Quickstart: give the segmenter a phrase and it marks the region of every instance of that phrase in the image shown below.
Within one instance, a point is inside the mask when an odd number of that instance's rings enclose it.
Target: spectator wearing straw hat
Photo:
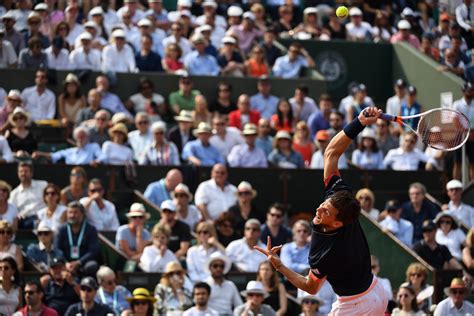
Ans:
[[[205,52],[205,49],[208,43],[206,39],[200,34],[195,34],[191,40],[194,46],[195,50],[186,55],[184,59],[184,63],[190,75],[212,76],[216,76],[220,73],[220,68],[215,57],[210,55]]]
[[[102,54],[102,62],[101,69],[105,72],[136,72],[135,56],[131,47],[126,44],[126,33],[121,29],[116,29],[112,34],[113,41],[103,49]]]
[[[218,163],[213,166],[211,173],[211,179],[200,183],[196,191],[195,202],[202,214],[204,220],[214,220],[219,217],[219,215],[225,211],[236,202],[236,187],[232,184],[228,182],[228,171],[225,165]]]
[[[160,282],[155,288],[154,292],[154,296],[157,300],[155,307],[156,313],[159,315],[165,315],[169,312],[170,316],[173,312],[181,316],[181,312],[189,308],[193,305],[192,299],[192,295],[186,284],[186,277],[184,269],[179,262],[175,261],[176,262],[171,262],[166,265],[165,271],[162,275]]]
[[[232,263],[228,257],[219,252],[213,252],[204,267],[209,271],[209,277],[204,281],[211,286],[211,293],[208,304],[209,307],[215,310],[220,314],[231,315],[234,308],[242,304],[242,300],[235,284],[231,281],[225,279],[225,275],[231,270]]]
[[[120,315],[125,316],[139,315],[142,316],[152,316],[154,311],[154,305],[156,302],[156,298],[153,297],[147,289],[143,288],[136,288],[133,292],[132,296],[125,298],[130,305],[130,309],[125,311]]]
[[[14,110],[16,108],[21,106],[23,101],[22,102],[20,91],[15,89],[13,89],[9,91],[7,97],[6,95],[5,101],[3,105],[0,109],[0,131],[7,129],[8,125],[7,120],[8,122],[8,117]]]
[[[77,40],[81,45],[77,46],[70,52],[69,57],[70,64],[72,69],[80,69],[95,70],[100,69],[101,61],[101,52],[98,50],[92,47],[92,43],[93,37],[89,32],[84,32],[78,35]]]
[[[149,242],[151,238],[150,232],[145,227],[145,221],[150,219],[150,214],[146,210],[144,205],[140,203],[133,203],[131,206],[129,211],[126,215],[128,220],[128,224],[123,225],[118,228],[116,233],[115,242],[116,247],[122,251],[132,260],[138,261],[145,247]]]
[[[171,192],[171,196],[176,207],[177,217],[179,219],[185,223],[194,231],[196,224],[200,222],[202,218],[201,214],[197,207],[192,203],[193,196],[186,184],[181,183],[176,186],[176,188]]]
[[[449,213],[456,217],[464,224],[469,228],[474,227],[474,207],[462,202],[462,198],[463,184],[459,180],[453,179],[446,184],[447,193],[450,199],[449,203],[443,205],[442,208],[444,211]]]
[[[157,223],[153,228],[151,233],[152,237],[152,244],[145,247],[141,256],[139,260],[139,265],[142,270],[146,272],[163,273],[168,263],[177,261],[178,260],[173,252],[168,248],[168,244],[171,234],[171,230],[169,226],[163,223]]]
[[[1,18],[2,22],[5,29],[5,33],[3,39],[10,42],[12,44],[16,54],[18,55],[21,50],[25,47],[24,39],[21,33],[17,31],[14,27],[16,22],[16,17],[12,10],[8,10]]]
[[[390,40],[391,43],[404,42],[408,43],[416,49],[419,50],[420,46],[420,42],[418,38],[410,32],[411,28],[412,28],[410,24],[411,23],[406,20],[400,20],[397,25],[398,31],[398,32],[393,35],[392,36]]]
[[[281,168],[288,168],[292,169],[297,168],[304,168],[304,162],[302,156],[297,152],[293,150],[291,145],[292,141],[291,135],[285,131],[278,131],[274,139],[273,150],[268,157],[269,163],[273,166]]]
[[[28,14],[27,21],[27,31],[23,33],[25,43],[28,43],[31,38],[35,38],[39,39],[40,45],[42,49],[46,49],[50,45],[50,41],[48,37],[43,34],[40,30],[42,19],[41,15],[38,13],[33,11]],[[18,23],[18,18],[17,21]]]
[[[321,315],[323,314],[319,312],[319,308],[321,304],[320,300],[317,296],[306,293],[306,294],[298,298],[297,300],[300,305],[301,309],[301,314],[300,312],[299,316],[316,316]]]
[[[148,146],[143,156],[138,160],[139,164],[144,165],[167,166],[171,165],[175,166],[180,165],[180,158],[178,150],[175,144],[167,141],[165,137],[166,129],[166,125],[163,121],[159,121],[152,124],[151,129],[153,136],[154,140],[152,144]]]
[[[268,304],[263,304],[263,300],[269,296],[269,295],[265,290],[262,283],[258,281],[251,281],[247,283],[246,290],[241,291],[241,295],[246,298],[246,303],[239,306],[234,309],[234,316],[254,315],[271,316],[276,316],[275,311]]]
[[[102,152],[101,156],[98,161],[102,163],[116,165],[123,165],[127,163],[131,163],[133,160],[133,151],[126,144],[128,136],[128,130],[124,123],[116,123],[113,127],[109,129],[109,134],[111,138],[111,141],[107,141],[103,144],[102,148]]]
[[[29,261],[37,268],[39,268],[41,272],[47,273],[51,258],[59,257],[63,257],[63,254],[61,250],[55,248],[53,244],[54,233],[52,228],[46,222],[42,221],[38,224],[38,228],[34,231],[38,239],[38,243],[31,243],[28,247],[26,252],[26,256]]]
[[[254,146],[257,138],[257,129],[256,125],[252,123],[247,123],[244,127],[242,134],[244,136],[245,142],[244,144],[235,145],[231,150],[227,158],[230,167],[245,167],[264,168],[268,167],[268,164],[266,156],[263,150]]]
[[[181,110],[178,116],[173,117],[178,124],[174,127],[169,130],[167,138],[176,145],[180,154],[181,154],[183,149],[187,142],[194,140],[195,138],[192,132],[192,128],[193,118],[191,111]]]
[[[255,205],[254,200],[257,196],[257,192],[248,181],[243,181],[238,185],[236,193],[237,197],[237,202],[229,208],[227,212],[233,216],[233,226],[235,231],[239,236],[243,236],[245,223],[249,218],[255,218],[261,221],[265,221],[265,214]]]
[[[470,302],[465,299],[470,294],[470,290],[464,281],[460,278],[453,278],[449,287],[444,288],[444,292],[448,297],[439,303],[436,307],[434,312],[434,316],[451,315],[466,315],[474,313],[474,305]]]
[[[29,113],[33,121],[41,120],[54,119],[56,112],[56,98],[53,92],[47,88],[48,81],[47,72],[46,70],[37,70],[35,76],[35,85],[24,89],[21,94],[21,98],[23,99],[24,105],[25,110]]]
[[[198,128],[193,131],[193,135],[198,139],[190,141],[185,145],[183,149],[182,156],[183,160],[187,161],[192,164],[196,166],[211,166],[220,163],[225,163],[224,159],[215,147],[210,144],[209,140],[212,134],[212,130],[208,123],[202,122],[198,124]]]

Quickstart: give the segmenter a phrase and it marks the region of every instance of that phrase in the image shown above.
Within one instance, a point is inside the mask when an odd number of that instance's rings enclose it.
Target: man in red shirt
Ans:
[[[15,316],[26,316],[30,315],[43,316],[58,316],[58,313],[53,309],[48,307],[42,303],[44,295],[43,289],[39,283],[34,281],[30,281],[25,284],[23,293],[25,298],[26,305],[21,309],[17,312],[12,315]]]
[[[235,127],[241,130],[245,124],[250,123],[257,125],[260,118],[259,112],[250,109],[250,99],[247,94],[243,94],[239,96],[237,103],[238,109],[229,113],[229,126]]]

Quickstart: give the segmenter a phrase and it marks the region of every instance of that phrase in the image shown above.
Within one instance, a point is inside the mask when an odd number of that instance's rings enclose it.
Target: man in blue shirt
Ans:
[[[261,149],[264,151],[266,158],[272,152],[273,148],[273,138],[270,134],[271,130],[270,121],[268,120],[269,119],[261,118],[258,123],[257,131],[258,133],[257,140],[256,138],[255,145],[256,147]]]
[[[274,76],[285,78],[296,78],[300,77],[301,70],[304,68],[314,68],[315,64],[313,60],[306,50],[302,47],[300,43],[296,42],[290,44],[287,54],[276,59],[275,64],[272,70]]]
[[[250,98],[251,109],[260,113],[260,117],[270,120],[272,115],[276,113],[277,106],[278,104],[279,98],[275,96],[270,94],[271,90],[271,85],[269,81],[268,77],[264,76],[259,79],[257,85],[258,93],[254,95]]]
[[[100,146],[96,143],[89,143],[89,132],[86,128],[82,127],[75,128],[73,133],[73,137],[76,142],[76,147],[69,148],[57,151],[53,153],[39,152],[34,152],[32,156],[35,159],[41,157],[45,157],[52,160],[55,163],[64,158],[66,164],[74,165],[78,165],[89,164],[93,162],[98,159],[101,154],[101,150]]]
[[[107,110],[113,114],[120,112],[125,113],[130,119],[132,116],[126,108],[120,99],[116,94],[109,92],[110,85],[107,76],[103,75],[99,75],[96,79],[96,90],[101,93],[102,98],[101,99],[101,108]]]
[[[330,128],[330,115],[332,111],[332,104],[331,97],[327,94],[323,94],[320,96],[319,107],[319,111],[313,113],[309,116],[308,121],[308,126],[310,130],[310,136],[313,141],[316,134],[319,130],[326,130]]]
[[[224,159],[216,148],[209,143],[209,140],[212,134],[212,130],[208,123],[204,122],[201,122],[196,130],[193,131],[193,134],[198,138],[185,144],[182,155],[183,160],[189,161],[192,164],[196,166],[212,166],[215,164],[220,163],[224,164],[225,160]]]
[[[144,191],[144,196],[154,204],[159,207],[163,201],[172,199],[171,193],[179,183],[183,180],[181,171],[177,169],[171,169],[166,175],[166,177],[155,182],[150,183],[147,187],[145,193]]]
[[[217,62],[216,58],[206,53],[205,50],[207,46],[207,42],[205,38],[200,34],[195,34],[192,39],[192,42],[195,48],[195,50],[188,54],[184,59],[184,63],[190,75],[201,75],[216,76],[220,73],[220,68]]]
[[[257,127],[253,123],[249,123],[244,126],[242,133],[245,139],[245,143],[236,145],[232,148],[228,156],[228,160],[229,166],[233,167],[258,168],[264,168],[268,167],[268,163],[264,152],[262,149],[255,147],[255,143],[257,135]]]

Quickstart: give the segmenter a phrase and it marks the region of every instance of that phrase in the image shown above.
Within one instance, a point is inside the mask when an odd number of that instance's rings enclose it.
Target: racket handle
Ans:
[[[397,116],[389,115],[391,114],[382,113],[379,118],[386,121],[397,121]]]
[[[397,121],[397,116],[389,115],[391,114],[382,113],[379,118],[386,121]],[[369,114],[365,111],[364,110],[364,115],[365,117],[369,117]]]

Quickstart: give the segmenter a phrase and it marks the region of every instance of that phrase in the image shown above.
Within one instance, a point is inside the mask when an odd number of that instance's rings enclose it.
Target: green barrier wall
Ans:
[[[411,46],[405,43],[398,43],[392,46],[394,52],[392,66],[393,71],[392,82],[399,78],[404,78],[411,84],[415,85],[418,90],[418,99],[425,109],[435,108],[440,106],[440,93],[445,92],[453,92],[453,100],[459,99],[462,95],[460,88],[464,81],[459,77],[447,72],[440,72],[436,69],[440,65],[430,58],[426,57]]]
[[[391,45],[386,44],[363,43],[340,41],[335,40],[330,42],[324,41],[307,40],[309,41],[300,41],[315,61],[317,71],[327,78],[328,91],[335,99],[341,99],[347,95],[347,85],[352,81],[357,81],[367,85],[369,95],[374,98],[378,104],[384,104],[386,100],[392,93],[392,67],[390,63],[392,59],[393,51]],[[280,40],[283,45],[287,46],[294,40]]]

